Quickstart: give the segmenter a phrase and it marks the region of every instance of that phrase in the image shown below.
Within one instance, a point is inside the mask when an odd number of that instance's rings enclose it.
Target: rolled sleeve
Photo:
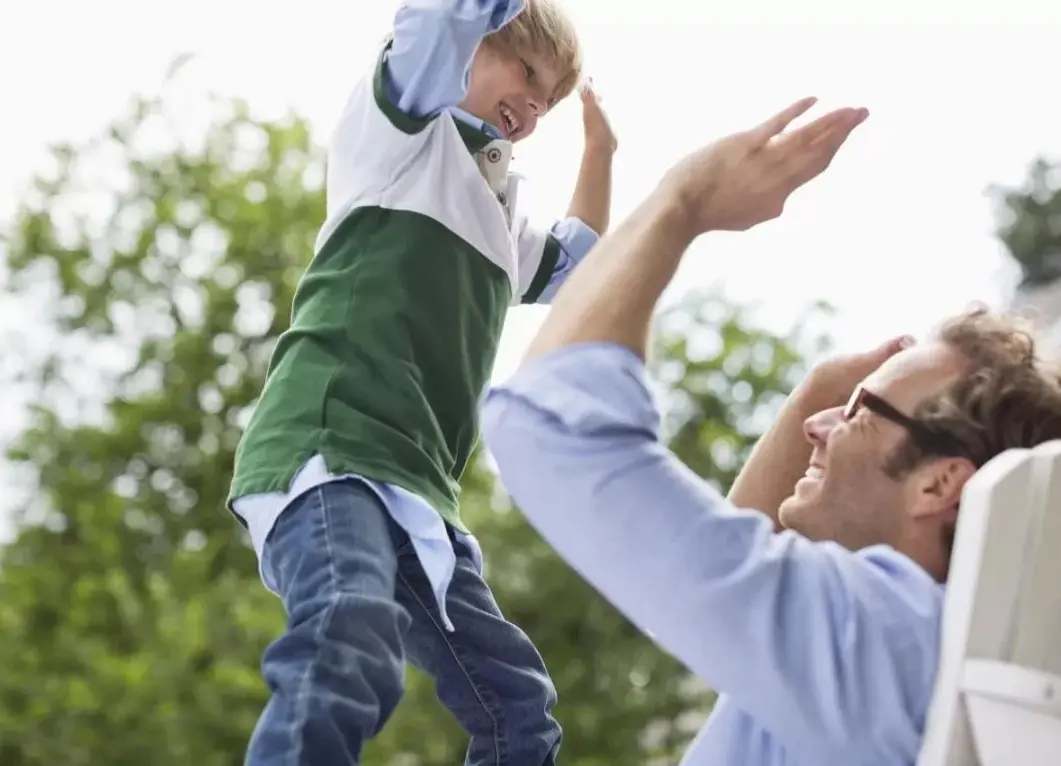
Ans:
[[[516,401],[539,412],[542,417],[555,420],[571,431],[592,433],[599,428],[610,430],[626,428],[656,439],[660,422],[659,413],[651,397],[643,361],[628,348],[617,344],[601,343],[577,345],[546,355],[523,369],[504,385],[495,388],[487,395],[486,414],[494,413],[501,416]],[[497,436],[504,436],[498,422]]]
[[[520,273],[524,278],[523,303],[550,303],[564,282],[599,240],[599,234],[578,218],[570,217],[558,221],[546,232],[539,234],[529,227],[525,227],[520,244]]]
[[[388,98],[403,113],[416,118],[429,118],[448,108],[456,106],[463,100],[467,90],[470,64],[477,48],[483,37],[500,29],[512,20],[523,8],[524,0],[405,0],[397,10],[394,23],[393,38],[388,54],[385,85]]]
[[[865,749],[886,750],[900,762],[916,756],[934,672],[942,590],[916,565],[888,548],[853,554],[835,545],[813,543],[793,533],[773,534],[773,523],[760,513],[736,509],[685,466],[659,441],[659,420],[640,359],[627,349],[609,344],[572,346],[529,363],[506,384],[491,392],[484,403],[483,432],[505,487],[536,529],[582,576],[633,622],[710,686],[723,693],[801,756],[822,753],[823,742],[838,758],[863,758]]]

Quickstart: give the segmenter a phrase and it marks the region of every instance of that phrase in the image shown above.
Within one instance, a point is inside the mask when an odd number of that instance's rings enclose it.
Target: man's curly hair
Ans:
[[[1057,367],[1046,363],[1038,357],[1035,342],[1026,325],[1016,318],[977,308],[945,321],[935,332],[935,337],[960,353],[966,362],[965,373],[943,392],[921,403],[912,415],[929,430],[961,448],[963,455],[979,467],[1007,449],[1033,447],[1043,442],[1061,438],[1061,376]],[[886,470],[891,476],[900,477],[934,455],[909,434],[886,461]]]

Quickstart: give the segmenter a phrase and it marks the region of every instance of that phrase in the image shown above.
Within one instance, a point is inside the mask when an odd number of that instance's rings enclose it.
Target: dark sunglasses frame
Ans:
[[[952,438],[934,431],[921,422],[903,413],[881,397],[873,393],[860,384],[856,387],[843,411],[844,421],[850,421],[863,407],[873,413],[907,430],[922,449],[937,456],[965,456],[965,450]]]

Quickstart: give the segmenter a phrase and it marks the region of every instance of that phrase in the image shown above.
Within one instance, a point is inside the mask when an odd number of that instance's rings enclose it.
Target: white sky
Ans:
[[[748,125],[803,95],[818,95],[825,106],[866,105],[872,114],[826,177],[795,199],[782,220],[746,235],[706,238],[690,256],[672,293],[722,283],[730,297],[760,304],[762,321],[783,331],[799,308],[823,298],[840,309],[833,331],[841,347],[869,344],[901,331],[921,332],[937,318],[976,299],[999,302],[1013,284],[1013,273],[992,237],[991,208],[983,193],[990,183],[1017,183],[1036,154],[1061,155],[1061,104],[1057,97],[1057,41],[1061,39],[1061,7],[1043,1],[903,0],[871,4],[824,0],[740,2],[711,0],[566,0],[582,34],[588,66],[622,140],[616,160],[615,220],[626,214],[680,154],[728,131]],[[0,19],[0,216],[6,215],[52,140],[87,138],[122,111],[132,91],[156,89],[173,57],[185,51],[198,54],[182,76],[186,86],[242,96],[264,117],[293,108],[311,118],[323,142],[352,83],[369,61],[394,12],[394,0],[305,0],[269,3],[244,0],[184,0],[176,5],[148,0],[36,0],[4,4]],[[536,218],[562,214],[577,168],[582,127],[576,102],[564,103],[517,152],[517,168],[529,177],[520,201]],[[510,372],[542,313],[522,309],[511,318],[497,371]],[[8,433],[17,414],[10,399],[0,395],[0,435]],[[0,334],[19,328],[20,313],[0,304]]]

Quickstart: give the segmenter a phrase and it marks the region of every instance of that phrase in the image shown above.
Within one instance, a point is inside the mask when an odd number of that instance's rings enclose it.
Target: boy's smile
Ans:
[[[534,54],[517,54],[499,50],[488,44],[480,45],[472,63],[469,86],[461,108],[490,124],[508,141],[517,142],[532,134],[540,117],[551,107],[559,78],[545,58]]]
[[[502,101],[498,108],[499,116],[497,124],[506,139],[513,141],[520,133],[524,124],[524,120],[521,116],[518,110]]]

